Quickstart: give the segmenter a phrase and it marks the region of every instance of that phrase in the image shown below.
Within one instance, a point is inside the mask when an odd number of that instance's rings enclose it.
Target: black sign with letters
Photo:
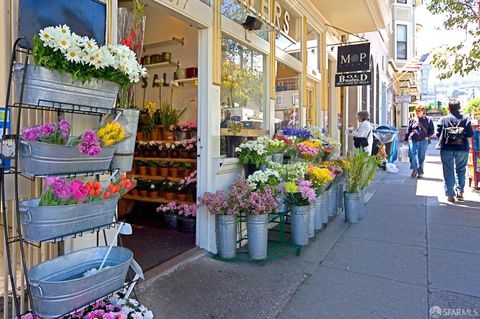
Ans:
[[[366,71],[370,70],[370,43],[364,43],[366,44],[361,44],[341,46],[338,47],[337,62],[337,73],[351,72],[362,71]]]
[[[346,73],[340,74],[336,74],[335,77],[335,87],[358,86],[363,86],[370,85],[371,83],[372,71],[367,71],[369,72]]]

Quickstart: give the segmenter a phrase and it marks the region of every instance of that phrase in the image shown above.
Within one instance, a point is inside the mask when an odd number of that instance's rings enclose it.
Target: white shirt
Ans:
[[[373,127],[369,121],[365,120],[365,121],[361,122],[357,130],[353,130],[352,132],[349,132],[349,135],[356,137],[367,137],[368,142],[368,146],[366,148],[365,146],[365,151],[370,155],[372,151],[373,139]]]

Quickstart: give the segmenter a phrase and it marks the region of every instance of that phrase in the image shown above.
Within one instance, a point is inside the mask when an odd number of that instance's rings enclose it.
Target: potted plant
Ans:
[[[286,148],[286,145],[284,141],[279,139],[272,139],[268,138],[265,143],[266,143],[267,149],[267,154],[272,157],[272,161],[276,162],[280,164],[283,164],[284,158],[284,152]]]
[[[160,172],[160,176],[166,178],[169,176],[169,163],[167,162],[159,162],[158,164]]]
[[[310,205],[315,201],[316,197],[315,191],[312,187],[312,183],[307,180],[301,179],[297,181],[291,181],[285,182],[284,187],[287,201],[291,208],[291,214],[292,240],[294,244],[301,245],[303,246],[308,244],[309,233],[310,213],[311,208]]]
[[[186,149],[183,142],[179,145],[179,158],[181,158],[185,159],[189,158],[189,150]]]
[[[149,196],[150,182],[149,182],[145,180],[139,180],[137,184],[138,195],[143,198],[148,198]]]
[[[197,129],[198,125],[197,121],[191,121],[186,123],[188,123],[188,135],[190,139],[197,139]]]
[[[326,211],[327,197],[325,190],[332,181],[334,177],[333,173],[328,168],[324,168],[316,166],[309,166],[306,177],[313,185],[316,194],[316,198],[314,206],[313,221],[311,215],[310,220],[310,233],[313,225],[314,231],[322,229],[324,225],[328,220],[328,216],[326,213],[326,220],[323,215]]]
[[[163,184],[164,195],[165,199],[172,201],[176,199],[176,193],[178,190],[178,183],[174,181],[168,180]]]
[[[179,187],[178,189],[180,193],[176,195],[180,202],[181,201],[186,201],[188,200],[193,201],[193,195],[196,191],[196,184],[197,180],[196,171],[186,177],[181,179],[179,183]],[[192,196],[189,198],[188,194]]]
[[[157,208],[157,212],[162,214],[163,215],[166,227],[170,229],[176,229],[178,226],[178,205],[174,202],[169,202],[171,203],[161,205]]]
[[[179,120],[186,110],[186,108],[180,111],[176,109],[169,103],[164,101],[160,108],[161,119],[164,133],[165,140],[175,140],[175,130],[177,126]]]
[[[179,150],[177,146],[176,142],[171,142],[173,143],[167,143],[166,146],[169,150],[169,158],[178,158],[180,154]]]
[[[160,158],[168,158],[169,156],[169,150],[166,145],[167,145],[167,143],[159,142],[157,145],[159,153],[158,151],[158,153]]]
[[[149,198],[154,199],[158,199],[160,197],[159,194],[159,183],[157,182],[151,182],[150,185],[149,194]]]
[[[185,163],[181,163],[181,165],[183,169],[183,173],[182,177],[186,177],[190,175],[191,174],[192,164],[193,163],[187,162],[183,162]]]
[[[146,140],[150,140],[151,136],[150,136],[152,132],[153,132],[155,128],[155,124],[152,117],[150,113],[150,109],[146,103],[145,109],[140,112],[138,126],[138,131],[140,134],[140,136],[137,132],[137,140],[141,141]]]
[[[147,162],[148,166],[148,171],[150,176],[156,176],[158,175],[158,171],[159,167],[158,166],[158,162],[154,161],[149,161]]]
[[[178,206],[178,213],[180,221],[181,229],[181,231],[186,232],[195,232],[196,226],[196,215],[197,209],[195,204],[182,204]]]
[[[179,170],[178,165],[179,167],[179,163],[175,162],[171,162],[169,168],[169,177],[176,178],[180,177],[179,176],[178,172]]]
[[[162,140],[163,138],[163,131],[161,117],[161,113],[159,109],[158,109],[154,112],[153,117],[155,125],[155,130],[157,133],[159,138],[158,139],[158,140]]]
[[[189,122],[178,122],[177,128],[175,134],[177,142],[178,141],[182,141],[187,139],[187,134],[189,126]]]
[[[138,169],[139,175],[143,176],[147,176],[148,174],[148,162],[142,161],[138,161]]]
[[[245,165],[245,176],[248,178],[249,175],[253,174],[254,171],[260,169],[261,165],[265,164],[267,154],[267,150],[265,145],[258,141],[247,141],[246,143],[240,144],[240,146],[236,148],[236,152],[238,153],[240,162]]]

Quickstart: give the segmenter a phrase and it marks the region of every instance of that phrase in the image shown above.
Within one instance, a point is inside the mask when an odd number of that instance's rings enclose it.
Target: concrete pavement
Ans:
[[[140,300],[154,311],[156,318],[266,318],[299,319],[321,318],[336,319],[349,318],[361,319],[392,318],[419,319],[428,318],[431,309],[433,318],[480,318],[480,196],[467,191],[465,203],[449,205],[443,196],[443,185],[438,152],[432,149],[428,155],[424,178],[420,180],[410,178],[407,164],[399,164],[400,174],[380,173],[368,190],[367,218],[354,225],[347,225],[340,215],[307,246],[298,257],[292,255],[271,262],[264,266],[256,264],[222,262],[203,255],[167,275],[142,285],[139,294]]]

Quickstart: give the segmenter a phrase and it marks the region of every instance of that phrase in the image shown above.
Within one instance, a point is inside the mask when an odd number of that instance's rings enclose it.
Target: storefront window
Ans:
[[[277,0],[276,3],[276,11],[274,14],[275,17],[274,22],[277,26],[282,32],[276,34],[276,46],[283,51],[291,55],[300,61],[302,61],[301,46],[302,22],[302,17],[294,14],[293,10]]]
[[[275,102],[275,126],[276,130],[282,130],[290,126],[299,126],[300,108],[299,73],[282,63],[277,61],[276,66],[276,83]]]
[[[221,13],[226,17],[242,25],[246,20],[248,16],[254,16],[255,14],[249,10],[244,6],[237,0],[223,0],[221,7]],[[263,26],[262,25],[262,29],[258,31],[254,32],[263,39],[268,41],[268,31],[267,27]]]
[[[310,72],[315,76],[319,76],[320,72],[320,66],[321,68],[320,61],[319,49],[320,41],[320,34],[316,31],[310,26],[308,26],[307,33],[307,64]]]

